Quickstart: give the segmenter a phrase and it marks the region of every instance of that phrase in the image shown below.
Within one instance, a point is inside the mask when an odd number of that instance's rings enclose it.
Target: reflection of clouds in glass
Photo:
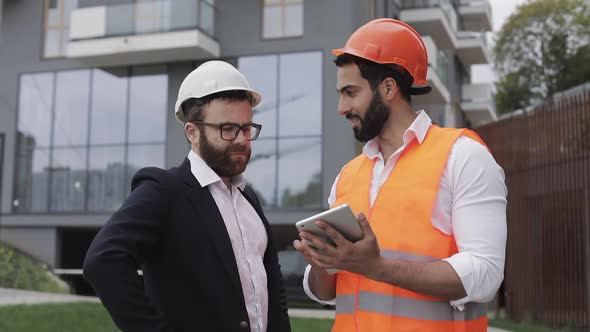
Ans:
[[[129,186],[125,181],[124,150],[124,146],[117,146],[115,147],[96,147],[90,149],[90,156],[88,178],[88,209],[91,211],[111,211],[119,207],[126,195],[126,191]]]
[[[275,174],[276,164],[276,139],[266,140],[260,139],[252,142],[252,153],[250,161],[244,175],[247,182],[252,186],[268,205],[275,205],[275,188],[276,178]]]
[[[68,168],[72,170],[84,170],[86,167],[86,152],[87,152],[85,148],[65,148],[63,149],[54,149],[52,159],[52,168]]]
[[[277,88],[277,55],[263,56],[241,57],[238,60],[238,68],[246,77],[251,87],[262,96],[262,102],[254,109],[254,122],[262,124],[263,128],[260,138],[276,136],[276,110]]]
[[[103,170],[110,166],[117,165],[124,165],[124,146],[117,146],[115,147],[93,147],[90,149],[89,162],[89,170]]]
[[[151,145],[135,145],[129,146],[128,151],[128,158],[127,162],[130,167],[137,170],[143,167],[152,166],[164,168],[164,144],[155,144]]]
[[[322,86],[322,52],[309,52],[307,53],[298,53],[281,55],[280,68],[280,94],[281,102],[279,110],[280,123],[279,128],[281,136],[306,135],[321,135]]]
[[[279,188],[280,201],[285,190],[288,188],[292,194],[304,191],[315,175],[321,172],[321,167],[322,163],[321,156],[321,138],[315,138],[282,139],[279,143],[279,167],[280,171],[278,184]]]
[[[167,75],[157,75],[135,76],[131,78],[130,96],[129,135],[129,140],[131,143],[154,142],[161,142],[165,141],[166,105],[168,89],[168,84]]]
[[[47,149],[35,149],[33,152],[33,163],[32,168],[34,173],[45,171],[49,164],[49,150]]]
[[[76,70],[74,71],[66,71],[57,73],[55,99],[55,115],[53,136],[54,138],[53,145],[58,146],[85,145],[87,141],[89,98],[90,70]]]
[[[90,140],[91,144],[98,144],[121,143],[125,143],[126,108],[127,90],[127,77],[118,77],[102,70],[95,69],[93,74],[91,118],[91,135]]]
[[[54,73],[41,73],[39,74],[30,74],[22,75],[20,80],[19,99],[18,130],[24,134],[34,137],[36,146],[49,146],[50,141],[51,119],[51,110],[53,102],[53,93]]]

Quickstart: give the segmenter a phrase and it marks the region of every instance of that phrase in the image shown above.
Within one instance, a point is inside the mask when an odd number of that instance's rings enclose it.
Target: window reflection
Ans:
[[[263,206],[276,206],[276,153],[277,143],[276,139],[260,139],[252,142],[252,153],[250,161],[244,174],[246,178],[248,185],[254,189],[258,196]]]
[[[53,97],[54,73],[42,73],[40,74],[32,74],[22,75],[20,80],[19,101],[18,131],[32,140],[25,143],[38,147],[48,147],[50,142],[51,123],[52,123],[51,111],[53,103]]]
[[[253,155],[245,175],[247,180],[264,199],[266,206],[275,207],[312,208],[321,207],[321,167],[322,79],[322,52],[306,52],[302,53],[243,57],[238,59],[238,67],[248,78],[252,86],[263,95],[263,101],[256,109],[253,119],[264,125],[260,139],[252,144]],[[277,162],[277,146],[278,148],[278,165]]]
[[[67,71],[57,73],[56,81],[55,104],[55,113],[53,137],[53,145],[58,146],[87,145],[88,114],[89,106],[90,70],[78,70],[76,71]]]
[[[262,124],[263,128],[259,138],[271,137],[275,137],[277,133],[276,119],[277,113],[277,86],[278,74],[277,70],[278,58],[276,55],[269,55],[267,56],[262,56],[242,57],[238,59],[238,68],[247,78],[252,88],[261,94],[263,98],[260,104],[254,110],[254,122]]]
[[[117,209],[124,200],[129,184],[125,182],[125,150],[123,146],[116,147],[94,147],[90,149],[88,177],[88,211],[111,211]]]
[[[167,96],[167,77],[164,67],[134,67],[138,76],[130,78],[128,68],[81,70],[22,75],[20,79],[19,107],[13,208],[15,212],[54,212],[111,211],[119,207],[129,190],[129,179],[140,167],[151,166],[164,167],[165,120]]]
[[[128,78],[126,74],[127,70],[120,70],[111,72],[95,69],[93,72],[92,97],[90,131],[90,144],[110,144],[114,143],[123,144],[125,141],[126,128],[127,90]]]
[[[279,175],[278,184],[279,202],[281,207],[321,207],[321,138],[316,138],[281,139],[279,142]]]
[[[134,174],[140,169],[144,167],[151,166],[162,168],[165,168],[165,155],[164,144],[151,144],[149,145],[130,145],[128,148],[127,164],[129,168],[128,170],[126,183],[130,184],[131,180]],[[129,184],[127,190],[128,192],[130,185]]]
[[[129,142],[134,143],[163,142],[165,139],[165,129],[166,119],[165,112],[161,112],[166,109],[167,105],[168,85],[167,75],[163,74],[131,76],[130,89],[130,98],[129,103],[130,107],[129,120]]]
[[[279,81],[280,91],[280,101],[279,112],[280,116],[279,129],[281,136],[307,135],[317,135],[321,134],[322,85],[322,61],[320,52],[311,52],[307,53],[298,53],[281,55],[280,62],[280,77]]]
[[[64,148],[62,149],[54,149],[52,152],[52,161],[49,169],[51,182],[50,197],[50,211],[84,211],[86,182],[86,157],[87,151],[83,148]]]

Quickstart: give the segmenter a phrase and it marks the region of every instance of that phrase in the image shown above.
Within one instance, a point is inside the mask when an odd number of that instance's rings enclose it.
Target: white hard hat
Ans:
[[[262,99],[259,93],[250,88],[250,86],[245,76],[229,63],[223,61],[216,60],[205,62],[188,74],[181,84],[179,89],[178,96],[175,106],[175,114],[177,119],[184,124],[183,113],[181,107],[182,103],[191,98],[201,98],[219,92],[233,90],[241,90],[250,92],[254,100],[252,107],[258,105]]]

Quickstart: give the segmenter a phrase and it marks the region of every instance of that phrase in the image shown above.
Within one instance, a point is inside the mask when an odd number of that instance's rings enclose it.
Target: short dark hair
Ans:
[[[231,101],[248,101],[252,106],[254,103],[254,98],[251,92],[243,90],[229,90],[227,91],[223,91],[211,94],[201,98],[190,98],[186,100],[181,104],[181,108],[183,115],[184,122],[202,121],[204,117],[203,112],[204,106],[216,99]]]
[[[381,64],[349,54],[345,53],[336,57],[334,61],[337,67],[341,67],[353,63],[357,65],[362,77],[368,81],[373,92],[383,80],[389,77],[393,78],[398,86],[400,92],[403,99],[409,103],[411,100],[410,92],[413,82],[412,76],[401,66],[394,64]]]

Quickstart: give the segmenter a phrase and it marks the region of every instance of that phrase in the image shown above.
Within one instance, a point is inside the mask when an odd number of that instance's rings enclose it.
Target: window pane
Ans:
[[[261,138],[268,137],[275,137],[277,134],[276,112],[277,100],[277,61],[278,57],[275,55],[263,56],[241,57],[238,60],[238,68],[247,78],[252,88],[262,95],[262,102],[254,110],[254,122],[262,124]]]
[[[177,30],[191,28],[195,28],[197,25],[197,18],[199,14],[199,9],[198,2],[193,0],[183,0],[181,1],[177,0],[173,1],[169,4],[170,8],[170,30]]]
[[[126,181],[125,177],[124,146],[118,147],[96,147],[90,149],[88,179],[88,209],[91,211],[112,211],[119,208],[124,199],[128,189],[129,185]]]
[[[48,193],[48,183],[49,149],[36,149],[33,141],[30,136],[26,137],[19,135],[18,138],[17,163],[17,167],[15,175],[16,183],[15,197],[13,203],[14,210],[17,212],[42,212],[47,211]]]
[[[265,1],[265,5],[276,4],[280,4],[282,0],[265,0],[264,3]]]
[[[106,6],[106,36],[121,35],[135,34],[135,4],[125,4],[123,5],[118,5]]]
[[[76,9],[78,6],[78,1],[76,0],[63,0],[64,10],[64,22],[66,27],[69,27],[70,23],[71,15],[72,11]]]
[[[57,73],[57,82],[55,102],[55,115],[53,137],[53,142],[54,146],[63,146],[86,145],[87,141],[88,115],[90,72],[89,70],[78,70],[76,71],[67,71]]]
[[[267,140],[261,139],[252,142],[252,153],[250,161],[244,174],[247,182],[256,192],[260,200],[262,205],[266,207],[271,206],[276,206],[275,194],[276,190],[276,139],[271,139]]]
[[[316,138],[294,139],[282,139],[279,143],[279,175],[278,188],[280,207],[298,207],[317,208],[321,207],[322,194],[321,189],[321,137]]]
[[[45,35],[44,56],[47,57],[57,57],[63,55],[61,52],[62,48],[61,42],[61,38],[62,30],[60,29],[49,29],[45,31]]]
[[[285,7],[285,30],[284,32],[285,36],[298,36],[303,35],[303,5],[290,5]]]
[[[166,108],[168,89],[168,82],[167,75],[163,74],[155,75],[134,76],[131,78],[130,95],[129,136],[129,142],[133,143],[156,142],[165,142]]]
[[[309,52],[307,53],[300,53],[281,55],[280,62],[280,86],[279,127],[279,135],[283,136],[304,135],[321,135],[322,113],[322,56],[321,52]]]
[[[204,1],[201,1],[200,20],[200,25],[201,29],[210,35],[214,35],[214,20],[215,16],[214,13],[214,8],[209,4]]]
[[[106,71],[95,69],[93,73],[92,96],[90,144],[103,144],[116,143],[123,144],[125,140],[127,97],[127,88],[128,78],[125,74],[126,70],[122,70],[115,74]]]
[[[136,26],[136,33],[145,33],[161,31],[164,23],[162,18],[166,16],[162,14],[164,3],[160,2],[146,2],[142,3],[137,3],[135,8]]]
[[[46,15],[46,26],[62,26],[61,13],[60,7],[59,9],[58,6],[61,5],[61,1],[49,1],[48,8]]]
[[[164,148],[164,144],[154,144],[152,145],[132,145],[128,147],[127,171],[128,169],[127,178],[127,182],[126,193],[129,193],[131,180],[134,174],[141,168],[151,166],[163,168],[165,164],[164,160],[165,156]]]
[[[272,38],[279,37],[283,36],[282,25],[281,16],[282,18],[282,7],[265,7],[263,15],[263,38]]]
[[[50,134],[52,119],[51,114],[52,110],[53,98],[54,77],[53,73],[41,73],[43,74],[22,75],[20,79],[19,100],[18,127],[18,131],[33,141],[26,141],[33,147],[48,147],[50,143]]]
[[[84,207],[86,183],[86,157],[87,151],[83,148],[70,148],[66,149],[54,149],[52,157],[51,176],[50,211],[82,211]]]

